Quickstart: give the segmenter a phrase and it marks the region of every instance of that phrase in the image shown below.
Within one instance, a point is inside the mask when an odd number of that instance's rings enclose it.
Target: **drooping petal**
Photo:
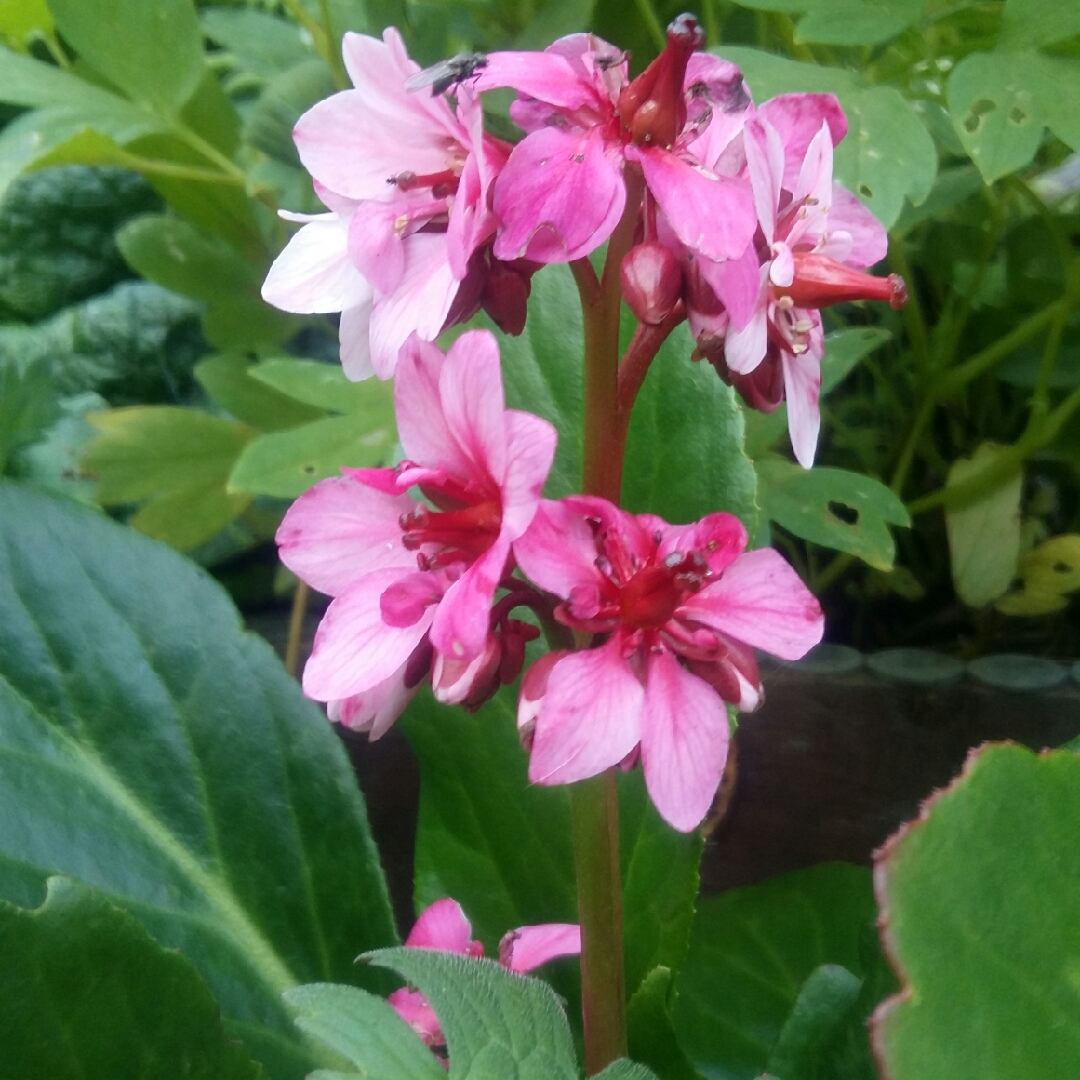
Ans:
[[[785,351],[781,353],[784,377],[785,395],[787,403],[789,432],[795,457],[804,468],[811,468],[814,460],[820,427],[819,397],[821,381],[820,351],[816,356],[811,349],[797,356]]]
[[[798,659],[822,639],[824,621],[819,604],[787,562],[775,550],[764,548],[742,554],[724,573],[720,579],[684,601],[679,610],[680,617],[693,619],[739,641],[787,660]]]
[[[282,562],[316,590],[331,596],[339,595],[362,574],[388,567],[415,568],[417,556],[402,546],[399,517],[416,506],[408,496],[387,494],[372,489],[350,476],[339,476],[321,481],[298,498],[289,509],[276,534]]]
[[[757,253],[751,243],[740,257],[718,262],[701,256],[697,261],[701,274],[726,309],[732,324],[737,330],[744,329],[752,318],[761,292],[761,269]]]
[[[428,949],[465,955],[473,952],[472,927],[460,905],[452,899],[444,898],[427,907],[417,919],[405,942],[406,947]]]
[[[711,175],[659,148],[640,149],[631,145],[626,150],[626,156],[641,163],[648,186],[676,235],[683,244],[715,261],[736,258],[743,255],[753,236],[757,223],[750,186],[744,180]]]
[[[730,370],[739,374],[747,374],[756,369],[765,356],[768,343],[768,310],[767,297],[763,287],[757,298],[751,317],[741,329],[733,327],[728,332],[724,345],[725,360]],[[762,275],[768,273],[768,265],[761,270]]]
[[[503,575],[511,546],[505,541],[497,541],[471,564],[447,590],[440,603],[431,626],[431,640],[436,649],[455,660],[466,662],[480,655],[484,649],[488,638],[491,608],[495,591]]]
[[[640,742],[644,689],[622,655],[620,635],[616,634],[603,646],[569,654],[557,662],[548,675],[547,687],[537,715],[528,773],[530,782],[544,784],[569,783],[595,775],[623,760]]]
[[[426,1045],[433,1047],[444,1046],[446,1041],[437,1017],[426,997],[418,991],[401,988],[390,995],[387,1000],[390,1005]]]
[[[541,262],[569,261],[582,257],[607,240],[622,214],[627,194],[622,176],[622,157],[617,148],[608,144],[600,127],[581,132],[548,126],[529,135],[515,147],[494,186],[494,209],[502,224],[494,246],[494,255],[507,261],[524,257]]]
[[[388,627],[383,619],[381,609],[381,595],[404,575],[400,568],[387,568],[363,576],[355,581],[331,603],[316,633],[312,654],[304,670],[303,687],[307,696],[324,701],[347,698],[372,689],[393,675],[407,660],[430,626],[432,615],[430,610],[413,625],[405,627]]]
[[[641,760],[650,797],[663,818],[676,829],[687,832],[695,828],[707,814],[719,784],[726,759],[729,734],[728,716],[723,701],[710,686],[682,668],[670,652],[660,649],[649,652],[646,686],[641,725]]]
[[[310,221],[300,229],[274,261],[262,286],[261,295],[266,302],[282,310],[299,313],[327,313],[341,311],[362,302],[371,296],[371,287],[354,267],[348,256],[346,227],[336,215],[329,214]]]
[[[405,685],[405,664],[397,672],[370,690],[343,700],[329,702],[327,710],[329,719],[353,730],[367,733],[370,742],[380,739],[403,712],[419,688],[419,684],[409,687]]]
[[[499,948],[500,963],[511,971],[519,973],[527,973],[555,958],[581,954],[581,935],[580,926],[576,924],[542,924],[533,926],[525,926],[509,932],[501,940]]]
[[[372,377],[375,373],[371,358],[370,339],[370,320],[375,294],[369,289],[364,301],[342,310],[339,326],[339,357],[345,374],[351,381],[360,381]]]

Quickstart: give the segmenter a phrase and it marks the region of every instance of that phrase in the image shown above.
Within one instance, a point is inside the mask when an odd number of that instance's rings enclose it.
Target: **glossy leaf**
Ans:
[[[283,498],[295,498],[321,479],[337,475],[342,467],[366,467],[387,464],[397,439],[394,427],[373,427],[369,417],[355,414],[321,419],[299,427],[258,436],[243,449],[228,478],[229,491],[268,495]]]
[[[242,632],[238,615],[221,589],[196,567],[167,548],[70,501],[0,484],[0,896],[27,907],[41,903],[46,876],[60,873],[81,880],[139,920],[165,949],[179,950],[197,968],[219,1001],[229,1036],[241,1039],[274,1078],[295,1080],[319,1062],[289,1020],[278,995],[303,981],[356,981],[355,953],[395,939],[386,890],[348,760],[320,710],[307,702],[266,643]]]
[[[788,874],[700,901],[687,958],[678,978],[673,1018],[682,1049],[702,1074],[722,1080],[750,1080],[763,1072],[791,1017],[807,979],[823,964],[838,965],[862,979],[873,957],[866,957],[865,934],[875,915],[869,870],[835,862]]]
[[[286,430],[322,418],[324,411],[296,400],[274,389],[263,381],[253,376],[253,367],[243,355],[224,353],[205,358],[195,365],[193,374],[217,405],[225,409],[239,420],[262,431]]]
[[[287,358],[272,358],[260,362],[250,372],[252,377],[293,400],[324,410],[340,413],[360,414],[370,417],[373,426],[393,424],[393,383],[371,379],[356,383],[349,380],[339,365]]]
[[[937,169],[937,154],[929,132],[907,101],[892,87],[869,86],[851,71],[788,60],[756,49],[733,47],[723,49],[723,54],[741,67],[758,103],[779,94],[795,92],[831,92],[837,95],[849,119],[849,133],[835,150],[834,179],[858,196],[887,228],[893,225],[907,200],[918,206],[930,192]]]
[[[1023,483],[1022,473],[1018,468],[1013,474],[982,495],[946,509],[945,516],[953,581],[958,597],[970,607],[982,607],[1006,592],[1016,574],[1021,544],[1021,518],[1020,507]],[[1006,448],[984,442],[970,459],[958,459],[948,471],[947,486],[960,484],[973,478],[993,464]]]
[[[829,548],[854,554],[877,569],[888,570],[893,566],[895,543],[888,526],[910,526],[910,517],[902,501],[881,483],[869,477],[844,470],[822,467],[806,470],[787,460],[770,455],[757,462],[759,481],[759,501],[764,515],[795,535]]]
[[[176,115],[194,91],[203,73],[203,51],[197,16],[192,0],[140,0],[139,4],[118,0],[95,0],[94,4],[79,0],[48,0],[58,30],[88,64],[134,100],[143,102],[165,115]]]
[[[989,745],[971,756],[960,779],[926,803],[918,819],[903,828],[876,856],[875,880],[886,948],[906,987],[903,993],[883,1004],[873,1016],[873,1040],[891,1080],[920,1080],[933,1074],[955,1080],[1024,1080],[1037,1076],[1068,1076],[1080,1073],[1080,1003],[1076,975],[1080,965],[1080,851],[1075,843],[1075,823],[1080,813],[1080,758],[1066,751],[1038,755],[1016,744]]]
[[[354,987],[334,984],[314,984],[295,988],[285,993],[284,1001],[293,1010],[298,1027],[356,1066],[358,1072],[372,1080],[445,1080],[446,1075],[431,1051],[410,1027],[384,999]]]
[[[107,1076],[112,1080],[146,1080],[182,1076],[200,1080],[257,1080],[266,1074],[223,1028],[218,1004],[192,964],[178,953],[161,947],[133,917],[108,903],[99,894],[67,878],[52,877],[43,906],[30,912],[0,901],[0,951],[5,959],[0,971],[0,1033],[5,1071],[11,1075],[68,1080]]]
[[[553,991],[541,980],[513,974],[494,961],[429,950],[396,948],[368,954],[367,961],[395,971],[425,994],[434,1009],[447,1040],[450,1080],[503,1080],[508,1076],[529,1080],[577,1080],[578,1072],[569,1025]]]

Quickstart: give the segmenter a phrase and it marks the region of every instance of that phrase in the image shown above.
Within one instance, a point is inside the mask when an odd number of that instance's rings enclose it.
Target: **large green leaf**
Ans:
[[[725,48],[722,53],[741,67],[758,103],[778,94],[797,92],[830,92],[837,95],[849,119],[849,133],[835,150],[835,179],[863,201],[887,229],[893,225],[902,210],[905,198],[917,206],[929,194],[937,169],[937,156],[932,138],[917,114],[894,88],[868,85],[851,71],[793,61],[748,47]]]
[[[324,410],[300,402],[274,389],[253,376],[254,368],[243,355],[224,353],[204,358],[194,368],[194,376],[214,401],[238,419],[262,431],[287,430],[320,418],[325,415]]]
[[[321,712],[304,699],[267,644],[241,631],[238,615],[221,589],[199,569],[169,549],[68,500],[0,484],[0,896],[28,907],[41,903],[46,876],[59,873],[81,880],[135,916],[165,948],[177,949],[195,965],[221,1004],[226,1026],[276,1078],[297,1080],[314,1062],[279,1001],[280,992],[305,981],[356,981],[355,954],[394,939],[387,893],[347,758]]]
[[[674,1005],[675,1027],[684,1050],[702,1074],[721,1080],[748,1080],[762,1073],[786,1029],[789,1047],[796,1034],[788,1024],[799,1025],[793,1014],[808,979],[824,964],[838,965],[862,979],[874,959],[866,956],[865,933],[875,915],[870,872],[864,868],[836,863],[799,871],[701,901],[688,954],[677,982],[678,995]]]
[[[635,512],[652,512],[673,523],[688,523],[714,511],[727,511],[740,517],[752,534],[756,526],[755,472],[743,449],[744,421],[733,390],[722,383],[709,364],[690,361],[694,341],[684,324],[669,336],[653,361],[632,414],[625,456],[622,505]]]
[[[74,166],[24,175],[7,190],[0,205],[0,306],[24,321],[36,321],[66,306],[103,290],[129,274],[113,240],[114,231],[128,218],[158,207],[160,201],[144,179],[128,170]]]
[[[970,759],[961,778],[927,804],[917,820],[908,825],[877,854],[876,878],[885,945],[907,988],[876,1011],[872,1036],[885,1069],[893,1080],[921,1080],[938,1075],[955,1080],[1007,1080],[1080,1075],[1080,851],[1074,839],[1080,812],[1080,758],[1066,751],[1038,755],[1021,746],[988,745]]]
[[[1080,7],[1072,0],[1006,0],[1002,21],[1001,44],[1007,48],[1024,48],[1058,42],[1080,33]]]
[[[202,7],[199,20],[206,35],[234,55],[242,70],[265,77],[271,77],[299,62],[314,56],[311,43],[305,30],[297,23],[259,10],[221,7]]]
[[[202,40],[194,4],[189,0],[139,0],[138,4],[124,0],[48,0],[59,31],[89,65],[132,98],[166,114],[177,114],[194,91],[203,73]]]
[[[54,382],[48,367],[44,361],[39,359],[21,372],[12,361],[0,362],[0,476],[9,473],[14,457],[21,450],[42,440],[50,427],[59,419],[60,411]]]
[[[428,950],[397,948],[368,954],[368,961],[395,971],[424,993],[435,1010],[447,1041],[450,1080],[577,1080],[578,1072],[569,1025],[553,991],[541,980],[513,974],[493,961]]]
[[[421,791],[415,867],[417,909],[448,895],[459,901],[474,924],[474,931],[491,953],[504,933],[523,924],[576,921],[576,898],[567,789],[529,784],[526,755],[516,736],[514,691],[506,688],[473,716],[462,715],[423,696],[413,703],[406,716],[405,731],[421,763]],[[652,968],[660,964],[676,971],[685,952],[697,884],[701,837],[677,833],[664,823],[648,799],[639,770],[620,778],[620,821],[627,993],[631,995]],[[556,987],[572,1001],[576,1000],[575,979],[557,978]]]
[[[114,1080],[168,1080],[181,1076],[202,1080],[257,1080],[265,1074],[223,1028],[218,1006],[195,968],[179,954],[158,945],[135,919],[113,906],[95,892],[67,878],[52,877],[43,906],[30,912],[0,901],[0,1031],[4,1075],[70,1080],[98,1077]]]
[[[699,1080],[700,1075],[687,1058],[678,1042],[671,1017],[671,1005],[674,999],[672,972],[668,967],[661,966],[654,969],[640,984],[628,1003],[627,1014],[628,1048],[633,1059],[647,1064],[666,1080]]]
[[[350,381],[344,373],[340,365],[288,358],[272,358],[262,361],[250,371],[252,377],[296,401],[325,410],[338,413],[360,414],[370,417],[373,427],[393,425],[393,382],[370,379],[359,382]]]
[[[767,11],[806,12],[797,24],[796,39],[800,42],[812,42],[835,45],[873,45],[882,43],[897,35],[917,19],[926,0],[743,0],[742,6]]]
[[[895,544],[889,526],[909,526],[910,517],[902,501],[887,487],[870,477],[844,470],[821,467],[806,470],[778,456],[768,455],[757,462],[760,504],[764,515],[795,535],[829,548],[854,554],[877,569],[891,570],[895,554]]]

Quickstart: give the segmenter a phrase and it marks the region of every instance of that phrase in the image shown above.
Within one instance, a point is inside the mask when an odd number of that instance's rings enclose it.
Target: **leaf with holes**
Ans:
[[[239,615],[222,589],[197,567],[171,550],[68,500],[0,482],[0,897],[29,908],[42,903],[46,877],[58,873],[80,880],[137,919],[165,949],[177,950],[195,966],[220,1003],[225,1026],[277,1080],[296,1080],[320,1061],[290,1021],[279,994],[305,981],[357,982],[356,952],[395,940],[384,880],[347,757],[321,711],[305,699],[266,643],[242,631]]]
[[[177,952],[162,948],[135,919],[83,885],[63,877],[51,877],[43,905],[31,912],[0,901],[0,1031],[5,1075],[70,1080],[104,1076],[112,1080],[142,1080],[150,1077],[181,1076],[199,1080],[259,1080],[266,1075],[223,1027],[218,1004],[192,964]]]
[[[1080,817],[1080,758],[1067,751],[1038,754],[1015,744],[991,744],[971,754],[960,778],[925,804],[920,814],[875,854],[875,883],[886,950],[905,984],[903,992],[884,1003],[873,1016],[873,1039],[885,1073],[893,1080],[920,1080],[937,1075],[955,1080],[1023,1080],[1080,1075],[1080,849],[1075,841],[1075,823]]]
[[[1016,569],[1023,585],[1021,589],[1001,598],[995,605],[1000,612],[1012,615],[1041,615],[1061,610],[1068,606],[1070,594],[1080,589],[1080,534],[1066,534],[1053,537],[1020,556]]]
[[[796,535],[817,544],[855,555],[877,569],[891,570],[895,554],[895,544],[888,525],[909,527],[910,517],[902,501],[884,485],[869,477],[839,469],[821,468],[806,470],[778,456],[768,455],[757,462],[759,481],[759,500],[763,513],[772,521]]]

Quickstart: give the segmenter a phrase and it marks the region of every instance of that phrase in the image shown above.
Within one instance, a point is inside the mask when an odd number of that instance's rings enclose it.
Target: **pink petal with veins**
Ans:
[[[533,926],[525,926],[507,933],[500,943],[500,963],[511,971],[519,973],[529,972],[555,958],[581,954],[581,935],[580,926],[576,924],[542,924]]]
[[[371,299],[372,289],[348,258],[346,225],[335,215],[329,214],[311,220],[296,233],[275,260],[262,286],[261,295],[265,301],[282,310],[299,313],[326,313],[339,311]]]

